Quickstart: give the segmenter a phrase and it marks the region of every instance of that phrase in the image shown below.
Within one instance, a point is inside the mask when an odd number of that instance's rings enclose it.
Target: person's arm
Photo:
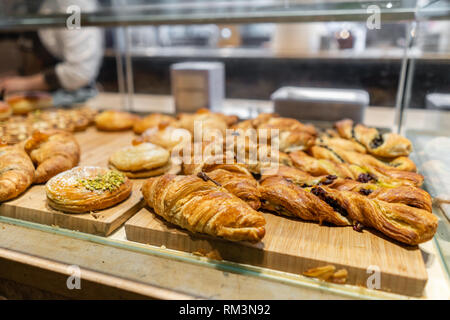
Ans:
[[[23,77],[19,76],[9,77],[0,80],[0,91],[3,91],[7,93],[18,91],[27,91],[40,90],[44,91],[49,90],[49,87],[45,77],[44,73],[40,73],[31,76],[27,76]]]

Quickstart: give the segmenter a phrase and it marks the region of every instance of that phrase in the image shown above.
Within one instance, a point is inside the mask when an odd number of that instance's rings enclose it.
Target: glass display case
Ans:
[[[99,28],[104,44],[102,61],[93,91],[53,93],[60,106],[84,103],[101,110],[120,109],[143,115],[156,112],[174,115],[181,109],[175,105],[170,66],[182,62],[220,62],[224,68],[223,84],[225,99],[214,109],[228,115],[237,115],[243,120],[255,117],[261,113],[278,111],[272,98],[277,89],[294,87],[360,91],[366,93],[369,101],[361,106],[360,122],[385,132],[401,133],[412,141],[414,149],[411,157],[425,178],[424,188],[433,196],[433,211],[439,218],[439,227],[434,239],[421,248],[427,267],[428,283],[422,298],[445,298],[436,283],[448,282],[450,257],[450,161],[450,5],[449,1],[404,0],[354,1],[330,0],[186,1],[101,0],[95,1],[72,1],[55,10],[56,1],[0,1],[0,8],[0,78],[8,73],[12,66],[23,67],[23,62],[13,53],[21,34],[57,28],[72,32],[85,28]],[[400,293],[369,289],[359,286],[335,284],[301,276],[299,272],[275,270],[267,267],[223,260],[208,259],[200,255],[174,250],[168,243],[150,244],[127,240],[124,222],[112,233],[102,236],[82,232],[61,227],[57,218],[47,223],[28,222],[19,211],[14,211],[14,218],[0,213],[0,223],[8,225],[19,234],[25,230],[30,232],[30,241],[47,237],[47,241],[60,241],[71,247],[67,239],[73,239],[73,254],[68,252],[60,256],[37,249],[37,254],[68,264],[76,264],[95,271],[102,270],[111,275],[175,292],[205,298],[261,298],[260,294],[273,293],[266,298],[317,298],[402,299],[411,297]],[[311,122],[320,128],[331,128],[335,119],[325,111],[318,111],[310,118],[304,118],[300,112],[294,117],[301,121]],[[331,104],[336,97],[327,92],[312,97],[317,102]],[[200,283],[179,284],[200,272],[208,281]],[[167,279],[162,275],[166,268],[180,279]],[[13,247],[16,242],[6,235],[3,241]],[[347,95],[339,91],[346,103],[353,103]],[[14,249],[26,251],[31,242]],[[92,256],[96,253],[104,259],[101,264]],[[149,262],[154,270],[149,271],[142,266]],[[236,290],[242,284],[248,285],[249,289]],[[114,265],[114,258],[127,266]],[[157,297],[178,297],[160,293]],[[0,212],[8,210],[5,205],[0,205]],[[98,253],[103,246],[110,251]]]

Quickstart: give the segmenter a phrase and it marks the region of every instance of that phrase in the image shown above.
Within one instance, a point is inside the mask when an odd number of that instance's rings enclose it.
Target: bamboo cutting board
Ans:
[[[228,241],[191,233],[168,223],[146,207],[142,209],[125,224],[126,235],[128,240],[149,244],[192,253],[201,250],[210,251],[216,249],[224,260],[260,266],[292,273],[300,274],[309,269],[332,264],[338,269],[345,268],[348,272],[348,284],[367,286],[367,282],[377,284],[370,268],[379,268],[380,272],[379,282],[381,290],[413,296],[421,296],[427,280],[427,274],[420,250],[416,247],[409,247],[400,245],[370,231],[356,232],[350,227],[330,227],[265,213],[266,223],[266,234],[262,242],[255,244]]]
[[[143,206],[142,198],[140,188],[143,180],[133,180],[133,191],[130,197],[121,203],[113,207],[93,213],[77,214],[70,214],[57,211],[52,209],[47,205],[45,189],[45,185],[37,185],[33,186],[18,198],[4,203],[0,205],[0,215],[48,225],[53,225],[73,230],[99,235],[107,236],[120,226]],[[80,166],[96,166],[107,167],[109,156],[115,151],[122,147],[131,145],[131,142],[134,136],[131,131],[123,132],[101,132],[92,127],[85,131],[75,134],[81,149],[81,155]]]

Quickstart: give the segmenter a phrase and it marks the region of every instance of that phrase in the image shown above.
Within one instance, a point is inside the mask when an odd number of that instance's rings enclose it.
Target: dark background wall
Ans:
[[[379,59],[319,59],[237,58],[209,59],[201,58],[188,61],[221,61],[225,63],[226,77],[226,94],[227,98],[268,99],[274,91],[283,86],[300,86],[365,89],[369,92],[371,105],[380,106],[394,106],[395,102],[401,66],[401,60]],[[135,93],[170,94],[170,64],[188,60],[182,57],[160,57],[144,58],[134,57],[133,63]],[[450,72],[450,61],[430,60],[419,60],[416,64],[413,88],[412,107],[423,108],[425,104],[425,97],[427,93],[438,92],[450,92],[449,82]],[[106,56],[98,80],[102,85],[105,91],[117,91],[116,70],[115,58]]]

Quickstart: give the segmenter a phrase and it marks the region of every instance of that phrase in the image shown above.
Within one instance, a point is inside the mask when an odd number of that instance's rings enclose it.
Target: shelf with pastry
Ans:
[[[392,133],[381,133],[376,129],[344,121],[337,122],[334,129],[323,130],[295,119],[264,112],[255,118],[240,120],[236,117],[206,110],[172,116],[154,113],[142,118],[131,113],[104,110],[90,121],[96,125],[74,133],[59,131],[36,132],[25,141],[9,148],[23,149],[25,157],[37,166],[33,173],[35,183],[47,182],[46,186],[35,186],[25,192],[31,183],[22,188],[26,196],[4,202],[0,209],[1,215],[47,224],[57,220],[60,227],[107,236],[124,223],[129,247],[135,241],[192,253],[205,249],[218,250],[221,259],[293,273],[303,273],[326,264],[345,269],[349,277],[344,282],[355,285],[364,285],[367,264],[379,264],[389,281],[382,283],[382,289],[415,296],[420,296],[426,283],[426,271],[417,245],[430,240],[436,231],[438,221],[431,211],[431,198],[420,186],[424,180],[408,156],[413,146],[407,139]],[[252,146],[248,138],[240,135],[247,129],[275,133],[264,145],[260,139]],[[251,151],[262,152],[267,148],[277,160],[276,170],[264,160],[251,161]],[[245,143],[243,163],[233,154],[241,148],[236,144],[223,146],[229,137]],[[198,121],[203,126],[199,147],[193,139]],[[408,261],[408,268],[398,269],[396,258]],[[30,211],[29,215],[15,216],[16,208]],[[196,150],[207,157],[198,162],[195,158]],[[189,153],[173,158],[185,149]],[[271,144],[278,145],[278,150],[271,150]],[[118,183],[110,184],[109,177]],[[400,286],[405,280],[409,286]],[[217,138],[224,134],[224,141]],[[104,188],[105,183],[113,189]]]

